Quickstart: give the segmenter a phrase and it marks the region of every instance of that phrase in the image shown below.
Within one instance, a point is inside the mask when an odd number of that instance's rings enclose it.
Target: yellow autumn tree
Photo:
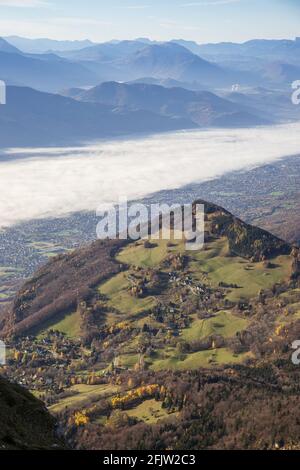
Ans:
[[[74,420],[76,427],[83,426],[89,423],[89,418],[84,411],[77,411],[74,416]]]
[[[138,388],[131,390],[128,391],[125,395],[121,396],[116,396],[111,399],[111,404],[113,408],[118,408],[129,403],[138,399],[149,398],[154,396],[155,394],[160,392],[160,386],[157,384],[152,384],[150,385],[142,386]]]

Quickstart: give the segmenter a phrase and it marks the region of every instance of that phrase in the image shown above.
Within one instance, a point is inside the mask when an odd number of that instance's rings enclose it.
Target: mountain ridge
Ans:
[[[86,40],[62,41],[45,38],[41,38],[33,39],[17,36],[8,36],[3,38],[9,43],[20,50],[25,53],[43,53],[47,52],[51,50],[60,50],[64,51],[68,49],[72,50],[79,49],[86,47],[91,47],[94,43],[88,39]]]
[[[10,50],[9,52],[0,50],[1,76],[5,79],[8,85],[15,83],[16,79],[23,85],[35,88],[42,91],[54,91],[72,85],[77,86],[96,84],[98,80],[98,76],[91,71],[85,68],[80,64],[67,61],[60,57],[53,55],[49,56],[37,55],[28,55]]]
[[[243,105],[239,106],[228,100],[219,97],[213,93],[204,91],[195,92],[179,87],[166,88],[159,85],[152,85],[140,83],[131,83],[105,82],[97,86],[86,91],[74,90],[72,96],[82,101],[87,101],[96,102],[113,106],[123,106],[133,109],[143,109],[168,116],[179,117],[189,119],[201,127],[213,126],[222,127],[229,127],[234,126],[239,127],[267,124],[271,122],[259,116],[254,109]]]
[[[112,136],[152,132],[161,132],[198,127],[189,119],[171,118],[147,111],[133,111],[101,104],[80,102],[60,95],[42,92],[26,87],[15,87],[7,86],[7,104],[0,107],[0,131],[1,143],[2,147],[29,145],[41,145],[74,144],[74,134],[78,143],[89,140]]]

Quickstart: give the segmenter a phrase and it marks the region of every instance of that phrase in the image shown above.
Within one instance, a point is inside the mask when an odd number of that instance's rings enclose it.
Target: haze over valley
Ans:
[[[142,197],[157,191],[176,188],[194,182],[200,182],[220,176],[227,172],[249,168],[287,156],[299,154],[299,143],[300,123],[247,129],[208,130],[180,132],[137,138],[101,142],[81,147],[14,149],[3,151],[0,155],[0,184],[1,188],[0,207],[1,217],[0,226],[4,227],[35,218],[55,217],[78,211],[90,210],[96,211],[98,205],[116,203],[121,196],[126,196],[129,200]]]

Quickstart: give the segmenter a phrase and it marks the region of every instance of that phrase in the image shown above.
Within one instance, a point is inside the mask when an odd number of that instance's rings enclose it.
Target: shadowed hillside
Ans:
[[[206,203],[206,214],[213,214],[211,226],[211,233],[219,235],[224,235],[228,238],[230,253],[255,261],[265,261],[279,255],[287,255],[291,253],[291,246],[287,243],[268,232],[256,227],[250,225],[233,216],[227,211],[223,209],[217,210],[215,205]],[[201,200],[197,203],[204,203]]]
[[[7,104],[0,107],[0,134],[1,146],[45,145],[72,144],[93,139],[99,139],[104,137],[153,132],[163,132],[182,129],[197,128],[196,124],[188,119],[167,117],[148,111],[139,110],[133,111],[101,104],[81,102],[55,94],[39,92],[30,88],[9,86],[7,90]]]
[[[37,272],[35,276],[28,282],[24,286],[15,300],[13,308],[9,315],[9,320],[4,328],[17,334],[30,329],[60,314],[71,311],[77,307],[77,303],[81,300],[86,300],[93,295],[93,288],[103,280],[119,272],[120,268],[113,258],[114,253],[121,243],[112,241],[107,242],[97,241],[88,247],[83,248],[68,255],[61,255],[55,258]]]
[[[33,397],[29,392],[17,385],[11,384],[6,380],[0,377],[0,448],[10,450],[46,450],[63,448],[63,443],[56,437],[55,420],[47,411],[42,402]]]

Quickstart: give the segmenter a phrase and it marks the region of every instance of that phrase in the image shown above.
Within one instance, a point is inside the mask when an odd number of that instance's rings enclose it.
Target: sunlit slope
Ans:
[[[104,353],[104,360],[97,367],[98,371],[104,373],[111,364],[112,350],[119,366],[128,369],[143,367],[157,370],[170,368],[187,369],[201,367],[210,367],[242,362],[253,357],[248,348],[236,346],[236,338],[242,337],[252,324],[250,303],[255,298],[273,289],[275,285],[289,281],[298,264],[291,246],[267,232],[244,223],[222,208],[202,201],[197,202],[205,204],[205,243],[203,248],[197,251],[187,251],[183,234],[173,232],[167,241],[156,236],[148,241],[99,241],[86,248],[67,255],[56,257],[37,274],[21,291],[15,302],[13,319],[18,332],[22,328],[40,338],[52,330],[62,333],[71,340],[83,340],[89,344],[89,338],[96,338]]]

